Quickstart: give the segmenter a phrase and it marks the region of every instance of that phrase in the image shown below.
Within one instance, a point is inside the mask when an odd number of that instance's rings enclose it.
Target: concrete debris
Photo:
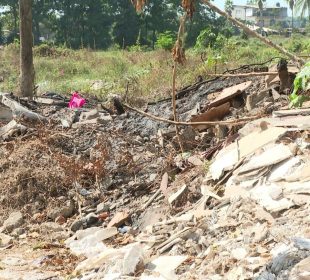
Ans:
[[[5,247],[9,245],[13,242],[13,238],[11,236],[1,233],[0,234],[0,248],[1,248]]]
[[[67,218],[71,217],[75,209],[75,206],[73,201],[72,200],[64,202],[66,205],[52,209],[47,213],[48,217],[49,217],[53,220],[55,220],[57,217],[62,216],[65,218]]]
[[[168,198],[168,200],[171,205],[176,201],[181,198],[188,189],[186,185],[183,186],[176,192]]]
[[[27,127],[23,125],[19,124],[14,120],[12,120],[6,125],[2,127],[0,127],[0,140],[1,138],[5,140],[6,140],[11,138],[17,135],[21,135],[25,133],[27,129]]]
[[[97,228],[91,228],[85,231],[78,231],[75,236],[71,237],[66,241],[66,245],[70,248],[73,253],[77,255],[83,255],[87,257],[93,256],[97,253],[99,253],[106,248],[101,242],[118,234],[117,228],[112,227],[107,229]],[[74,240],[75,237],[78,240]]]
[[[24,220],[23,216],[21,212],[17,211],[18,212],[14,212],[9,215],[8,219],[3,222],[3,225],[1,230],[2,232],[6,232],[10,233],[11,232],[16,228],[20,227],[24,222]]]
[[[233,143],[221,150],[210,167],[210,171],[213,179],[215,180],[220,179],[224,172],[232,170],[235,165],[242,159],[247,156],[255,152],[259,149],[270,143],[277,141],[279,137],[285,134],[287,130],[283,128],[271,127],[266,130],[252,133],[248,135],[243,137],[235,143]],[[255,139],[255,142],[252,140]]]
[[[310,250],[310,239],[303,238],[299,237],[295,237],[294,239],[293,237],[293,241],[296,247],[303,250]]]
[[[233,249],[231,253],[232,257],[237,260],[242,260],[246,257],[248,253],[247,252],[244,248],[235,248],[237,249]]]
[[[270,97],[270,91],[268,88],[267,90],[263,90],[257,93],[255,92],[247,96],[246,101],[246,108],[249,112],[250,111],[254,109],[257,108],[258,104],[264,100],[265,100]]]
[[[108,226],[109,227],[119,226],[123,224],[125,222],[130,218],[130,216],[128,212],[124,211],[125,212],[120,212],[116,213],[116,214],[109,223]]]
[[[309,279],[310,235],[310,160],[310,109],[288,109],[287,95],[279,89],[281,79],[276,75],[267,79],[254,77],[224,77],[201,84],[193,90],[184,89],[177,97],[177,107],[180,121],[246,121],[242,123],[190,126],[180,126],[180,140],[184,148],[180,151],[174,125],[150,119],[140,113],[127,110],[118,98],[117,109],[109,100],[101,106],[96,98],[89,97],[84,107],[73,110],[66,109],[67,99],[52,93],[41,97],[35,102],[17,99],[10,95],[0,95],[0,184],[0,220],[1,228],[0,241],[1,279],[24,279],[34,269],[33,262],[42,273],[39,279],[48,279],[51,274],[43,273],[47,268],[56,273],[55,279],[93,280],[98,279],[222,279],[295,279],[300,280]],[[172,120],[170,99],[146,105],[148,114]],[[249,66],[239,71],[252,72]],[[12,278],[2,277],[9,271]],[[17,270],[19,264],[23,264],[23,271]],[[25,113],[26,120],[20,118]]]
[[[233,98],[238,95],[242,93],[246,90],[252,85],[252,81],[248,81],[243,83],[235,85],[234,86],[223,89],[223,90],[218,96],[215,100],[210,103],[210,107],[213,107],[221,105],[225,103]]]
[[[171,280],[178,279],[177,275],[175,273],[175,269],[176,269],[189,257],[185,256],[162,256],[154,260],[148,265],[148,269],[152,271],[157,272],[163,277],[163,279]]]
[[[289,277],[293,280],[309,280],[310,278],[310,257],[307,258],[301,261],[297,264],[295,266],[292,270]]]

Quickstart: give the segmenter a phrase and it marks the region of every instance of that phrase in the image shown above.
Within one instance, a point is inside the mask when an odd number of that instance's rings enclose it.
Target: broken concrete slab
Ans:
[[[274,111],[273,113],[273,117],[283,117],[288,116],[305,115],[310,115],[310,109],[308,108],[304,109],[300,108],[301,109],[296,109],[284,110]]]
[[[247,96],[246,101],[246,108],[249,112],[250,111],[258,107],[258,103],[269,97],[270,97],[270,90],[268,89],[258,92],[254,92]]]
[[[136,273],[139,266],[144,268],[143,257],[144,259],[143,252],[141,245],[138,243],[137,243],[135,244],[129,248],[129,250],[125,253],[122,266],[122,275],[132,275]]]
[[[240,157],[241,158],[250,154],[254,152],[258,149],[266,145],[267,144],[272,142],[278,140],[280,136],[284,135],[287,131],[286,129],[282,128],[275,127],[271,127],[263,131],[253,133],[240,139],[239,143]],[[253,142],[254,138],[256,140]]]
[[[279,190],[279,186],[275,185],[259,185],[250,190],[250,195],[257,203],[263,207],[268,211],[272,213],[278,212],[284,210],[286,210],[294,206],[294,203],[286,198],[278,199],[276,200],[272,198],[273,194],[274,191],[278,192]]]
[[[95,119],[99,117],[99,113],[97,109],[94,109],[86,112],[82,112],[80,116],[80,121],[83,121]]]
[[[307,257],[295,265],[290,274],[289,279],[294,280],[310,280],[310,257]]]
[[[178,278],[176,274],[175,273],[175,269],[176,269],[189,257],[185,256],[161,256],[156,259],[150,262],[148,266],[148,269],[153,270],[151,271],[157,272],[165,279],[173,280],[177,280]]]
[[[14,239],[10,236],[3,233],[0,233],[0,248],[3,247],[5,247],[11,244],[12,244],[13,240]]]
[[[281,185],[284,194],[310,194],[310,181],[298,182],[300,181],[297,181],[293,182],[282,182]]]
[[[289,146],[288,146],[281,143],[280,144],[276,144],[271,146],[272,147],[267,147],[263,148],[263,152],[261,154],[251,157],[249,161],[241,166],[238,170],[238,174],[243,173],[256,169],[276,164],[293,156],[293,154]]]
[[[268,178],[268,181],[271,182],[275,182],[283,180],[291,174],[297,166],[301,164],[301,160],[299,156],[297,156],[286,160],[278,164],[273,167]]]
[[[295,237],[291,240],[293,240],[295,246],[300,249],[305,250],[310,250],[310,239],[299,237]]]
[[[117,228],[112,227],[110,228],[97,228],[94,230],[79,231],[76,235],[78,237],[78,240],[73,240],[70,237],[66,242],[66,244],[70,249],[73,253],[79,256],[83,255],[87,257],[93,256],[101,252],[107,247],[101,242],[118,234]]]
[[[210,108],[213,107],[221,105],[225,103],[243,92],[247,89],[252,85],[252,81],[248,81],[243,83],[242,83],[223,89],[223,90],[215,100],[211,102],[209,106]]]
[[[275,127],[271,127],[263,131],[259,131],[251,133],[245,136],[238,141],[233,143],[221,150],[210,167],[210,172],[213,180],[217,180],[222,176],[224,171],[228,171],[232,169],[238,161],[256,151],[260,148],[270,143],[275,141],[287,131],[286,129],[282,128]],[[253,138],[255,140],[253,143]]]
[[[20,227],[24,222],[23,216],[21,212],[17,211],[16,212],[12,212],[9,216],[7,220],[5,220],[2,227],[2,231],[7,232],[11,232],[16,228]]]
[[[99,268],[104,269],[106,276],[117,272],[118,276],[125,275],[133,271],[135,272],[137,267],[143,259],[144,251],[142,246],[138,243],[134,243],[118,249],[106,247],[104,250],[95,254],[91,255],[85,260],[78,264],[75,270],[76,274],[91,271]]]
[[[109,223],[107,227],[117,227],[121,225],[127,221],[129,218],[130,220],[130,214],[126,211],[121,211],[123,212],[118,212],[114,215],[112,219]]]
[[[284,179],[288,182],[295,182],[299,181],[303,182],[308,181],[310,180],[310,161],[308,161],[306,162],[301,164],[296,168],[294,170],[291,174],[287,174]]]

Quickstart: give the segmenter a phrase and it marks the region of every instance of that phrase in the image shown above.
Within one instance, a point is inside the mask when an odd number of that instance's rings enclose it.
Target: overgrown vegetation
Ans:
[[[34,48],[35,58],[36,82],[38,86],[38,94],[48,91],[52,91],[64,94],[68,94],[75,90],[103,97],[110,93],[125,94],[128,88],[127,96],[144,97],[158,99],[170,96],[171,90],[171,70],[173,65],[170,52],[159,49],[154,51],[146,51],[140,48],[130,51],[121,50],[113,47],[108,51],[92,51],[88,49],[76,50],[76,51],[61,47],[42,45]],[[267,47],[262,43],[253,38],[245,40],[235,37],[227,38],[219,34],[213,43],[213,47],[206,47],[192,48],[187,51],[187,60],[184,66],[178,69],[177,88],[194,83],[199,75],[206,78],[208,73],[220,72],[243,64],[263,62],[280,54],[273,49]],[[0,52],[0,77],[4,78],[0,85],[0,91],[15,91],[18,84],[19,67],[18,42],[4,47]],[[271,37],[274,42],[281,41],[284,47],[289,48],[297,44],[302,44],[300,54],[306,55],[310,53],[310,46],[307,37],[298,36],[294,38]]]

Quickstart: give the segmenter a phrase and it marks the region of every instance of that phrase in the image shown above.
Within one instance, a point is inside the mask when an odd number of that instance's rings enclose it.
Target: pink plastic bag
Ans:
[[[77,108],[81,108],[86,102],[86,100],[79,95],[78,92],[73,92],[72,96],[69,103],[68,107],[72,109]]]

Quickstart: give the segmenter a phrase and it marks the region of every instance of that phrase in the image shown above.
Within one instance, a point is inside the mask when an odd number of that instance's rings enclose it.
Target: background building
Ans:
[[[284,27],[287,26],[288,18],[287,12],[288,8],[286,7],[282,7],[279,5],[271,7],[264,7],[262,12],[262,16],[258,7],[253,5],[233,5],[232,17],[234,18],[252,22],[252,23],[261,27],[268,27],[276,25],[280,25]]]

